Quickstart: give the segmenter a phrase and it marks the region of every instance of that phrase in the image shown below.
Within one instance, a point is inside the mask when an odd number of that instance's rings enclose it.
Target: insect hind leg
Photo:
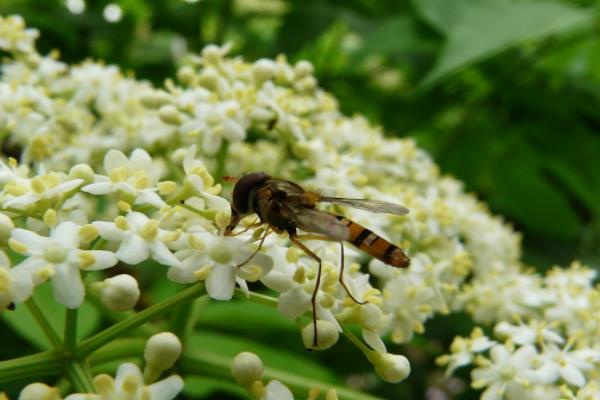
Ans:
[[[340,284],[344,289],[349,297],[357,304],[362,305],[364,305],[368,303],[367,301],[360,301],[355,298],[352,294],[344,281],[344,270],[345,266],[344,261],[345,257],[344,256],[344,247],[343,242],[340,242],[340,249],[341,256],[340,267],[340,271],[338,280]]]
[[[318,291],[320,285],[322,269],[322,260],[317,255],[301,242],[298,240],[296,235],[290,235],[290,241],[297,246],[318,263],[318,268],[315,285],[311,298],[312,309],[313,331],[313,347],[316,348],[318,343],[317,316],[316,313],[316,299]]]

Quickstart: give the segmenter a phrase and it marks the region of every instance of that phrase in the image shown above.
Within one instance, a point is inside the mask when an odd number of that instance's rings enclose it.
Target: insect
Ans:
[[[264,172],[254,172],[238,178],[226,176],[223,180],[235,183],[232,196],[231,213],[231,220],[224,233],[227,236],[234,235],[233,231],[243,217],[255,213],[260,220],[247,228],[267,225],[258,247],[252,255],[238,266],[239,268],[249,262],[260,250],[270,231],[278,233],[288,232],[290,241],[318,263],[318,267],[315,285],[311,298],[314,335],[313,346],[316,347],[318,342],[317,335],[316,297],[320,285],[322,260],[301,241],[304,240],[322,240],[339,242],[341,246],[341,262],[339,282],[351,299],[359,304],[366,304],[357,300],[351,293],[343,280],[344,266],[344,251],[343,242],[345,241],[385,263],[394,267],[405,268],[409,266],[410,260],[401,248],[391,243],[359,224],[347,218],[316,209],[317,204],[323,202],[352,207],[377,213],[385,213],[401,215],[408,213],[408,209],[400,205],[378,200],[354,199],[322,196],[317,193],[308,191],[292,181],[273,178]],[[307,233],[299,235],[298,228]]]

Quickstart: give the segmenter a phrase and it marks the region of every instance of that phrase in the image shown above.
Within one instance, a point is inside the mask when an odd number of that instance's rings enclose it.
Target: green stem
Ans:
[[[93,393],[95,390],[92,380],[91,374],[88,367],[81,361],[73,360],[66,363],[65,368],[66,375],[76,391],[80,392],[89,393]]]
[[[199,296],[204,293],[204,284],[198,283],[180,292],[176,295],[162,302],[150,307],[128,319],[118,323],[95,335],[83,341],[75,348],[74,353],[77,358],[84,357],[120,336],[131,329],[143,324],[158,315],[176,306]]]
[[[60,351],[64,349],[63,345],[58,335],[45,317],[40,309],[35,302],[33,298],[31,298],[26,301],[26,305],[34,318],[42,330],[52,346],[55,350]]]
[[[190,333],[195,325],[197,316],[196,310],[201,307],[209,301],[209,297],[205,297],[196,300],[193,302],[181,304],[175,311],[171,324],[171,332],[175,334],[181,341],[184,348]]]
[[[64,334],[64,344],[67,350],[73,350],[76,344],[77,334],[77,329],[78,309],[71,309],[67,308],[66,313],[65,319]]]
[[[47,351],[41,353],[17,358],[0,362],[0,384],[24,378],[29,378],[41,376],[59,375],[61,370],[60,357],[55,351]]]
[[[225,173],[226,165],[226,161],[228,153],[229,141],[223,140],[220,147],[216,157],[217,164],[216,169],[214,176],[217,181],[221,180]]]

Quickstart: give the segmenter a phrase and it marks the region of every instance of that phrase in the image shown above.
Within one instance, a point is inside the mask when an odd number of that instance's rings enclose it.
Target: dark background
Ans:
[[[87,1],[83,13],[71,13],[63,0],[0,1],[0,14],[19,13],[42,34],[37,46],[43,54],[58,48],[64,61],[76,63],[87,58],[104,59],[159,85],[174,73],[178,59],[187,51],[199,51],[205,44],[231,42],[235,53],[249,60],[286,54],[291,61],[307,59],[314,63],[319,84],[336,95],[345,114],[362,113],[390,135],[415,137],[419,145],[429,151],[444,173],[453,175],[464,182],[467,191],[476,193],[497,214],[503,215],[524,237],[524,262],[540,270],[579,259],[596,269],[600,264],[600,55],[598,9],[594,0],[533,1],[491,0],[423,0],[401,1],[346,0],[311,1],[267,0],[205,0],[193,3],[180,0],[158,1],[127,0],[118,2],[123,18],[109,23],[103,14],[108,1]],[[409,348],[394,349],[409,352],[414,371],[408,383],[382,386],[372,390],[385,398],[422,398],[427,387],[440,387],[447,393],[462,390],[449,388],[433,370],[432,358],[441,352],[456,332],[468,332],[470,323],[461,315],[434,319],[428,326],[428,342],[417,338]],[[358,351],[342,347],[336,351],[317,355],[344,374],[344,366]],[[460,398],[473,396],[468,390]],[[328,359],[339,354],[341,359]]]

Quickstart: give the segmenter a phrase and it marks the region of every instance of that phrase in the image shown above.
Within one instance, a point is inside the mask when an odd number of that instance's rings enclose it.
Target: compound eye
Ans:
[[[235,210],[242,214],[247,214],[250,209],[249,198],[251,193],[254,188],[261,184],[269,178],[269,175],[263,172],[258,172],[245,175],[237,181],[232,194],[233,206]]]

